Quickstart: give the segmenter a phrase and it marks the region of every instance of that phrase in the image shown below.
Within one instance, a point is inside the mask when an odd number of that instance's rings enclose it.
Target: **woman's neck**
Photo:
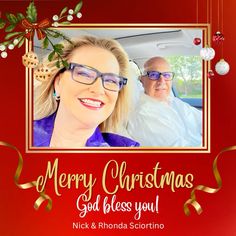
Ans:
[[[50,147],[56,148],[76,148],[83,147],[87,144],[86,143],[90,136],[91,137],[94,132],[96,128],[91,128],[83,127],[82,125],[78,124],[78,122],[76,119],[66,120],[64,116],[59,113],[58,112],[54,123],[54,127],[50,143]]]

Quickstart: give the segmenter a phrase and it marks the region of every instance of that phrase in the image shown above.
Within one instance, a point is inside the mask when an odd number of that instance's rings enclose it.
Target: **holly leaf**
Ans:
[[[17,17],[18,21],[20,21],[26,17],[21,13],[17,13]]]
[[[60,55],[63,54],[63,50],[61,49],[54,48],[54,51],[58,54]]]
[[[8,20],[11,24],[16,24],[18,21],[15,15],[10,13],[11,14],[7,13],[6,12],[6,16]]]
[[[48,36],[56,38],[60,37],[60,33],[56,31],[47,30],[47,35],[50,35]]]
[[[43,48],[46,49],[48,47],[49,43],[49,41],[47,37],[45,37],[45,39],[43,41]]]
[[[55,65],[56,65],[57,68],[60,68],[60,61],[58,60]]]
[[[57,49],[61,49],[65,47],[61,44],[56,44],[53,46]]]
[[[51,52],[48,56],[48,60],[51,61],[52,61],[55,54],[55,51]]]
[[[80,10],[82,8],[83,2],[82,1],[80,2],[76,5],[74,10],[74,14],[77,14]]]
[[[46,30],[48,34],[52,37],[55,37],[56,39],[55,34],[60,35],[57,37],[61,37],[64,41],[65,40],[71,44],[74,45],[72,41],[69,39],[71,38],[69,38],[65,35],[64,34],[59,32],[60,31],[49,29]]]
[[[22,36],[17,40],[19,40],[18,47],[19,48],[23,45],[25,41],[25,37],[23,36]]]
[[[5,32],[9,32],[13,31],[16,25],[8,25],[10,26],[6,27]]]
[[[55,44],[53,47],[55,52],[59,54],[63,54],[63,50],[61,50],[65,47],[61,44]]]
[[[66,61],[62,60],[62,63],[64,67],[68,68],[69,67],[69,63]]]
[[[1,42],[1,44],[6,46],[11,43],[9,42],[11,41],[4,41],[6,42]]]
[[[7,40],[14,36],[21,34],[23,33],[21,32],[11,32],[13,33],[8,33],[5,38]]]
[[[60,17],[64,15],[66,13],[68,9],[68,7],[64,7],[61,12],[59,16]]]
[[[51,35],[55,38],[59,38],[60,36],[60,34],[58,33],[53,34],[55,35]]]
[[[63,21],[65,22],[60,22],[60,24],[68,25],[72,23],[68,21]]]
[[[3,29],[5,27],[6,23],[6,21],[1,18],[0,19],[0,29]]]
[[[27,8],[26,12],[27,18],[31,23],[33,23],[37,21],[37,10],[34,4],[34,2],[31,2]]]

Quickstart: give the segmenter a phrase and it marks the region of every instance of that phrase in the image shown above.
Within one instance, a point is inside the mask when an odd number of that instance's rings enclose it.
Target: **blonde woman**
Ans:
[[[35,146],[58,148],[76,148],[88,146],[102,147],[115,146],[139,146],[138,143],[128,138],[109,132],[117,130],[120,126],[125,124],[128,110],[129,92],[129,85],[127,77],[128,73],[128,57],[118,42],[114,40],[97,38],[89,36],[83,36],[74,41],[74,45],[68,44],[64,44],[64,51],[62,56],[69,64],[68,68],[59,69],[55,66],[56,57],[45,65],[52,69],[52,76],[35,88],[34,117],[34,133],[33,142]]]

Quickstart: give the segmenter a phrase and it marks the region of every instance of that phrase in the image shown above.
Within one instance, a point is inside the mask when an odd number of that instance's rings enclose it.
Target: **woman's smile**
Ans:
[[[91,98],[80,98],[78,99],[82,105],[90,109],[94,109],[92,110],[96,109],[94,110],[100,109],[106,104],[100,100]]]

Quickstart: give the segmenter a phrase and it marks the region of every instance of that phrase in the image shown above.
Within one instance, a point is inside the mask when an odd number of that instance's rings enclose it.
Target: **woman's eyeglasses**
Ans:
[[[127,84],[128,79],[117,75],[112,73],[102,73],[97,70],[94,68],[88,66],[75,63],[70,63],[68,69],[69,70],[71,71],[72,79],[77,82],[83,84],[90,85],[94,83],[99,77],[102,79],[102,83],[104,88],[110,91],[118,92],[119,91],[123,88],[123,86]]]
[[[145,76],[146,76],[151,80],[159,80],[161,76],[166,80],[164,81],[169,81],[173,79],[174,77],[174,72],[167,72],[151,71],[147,71]]]

